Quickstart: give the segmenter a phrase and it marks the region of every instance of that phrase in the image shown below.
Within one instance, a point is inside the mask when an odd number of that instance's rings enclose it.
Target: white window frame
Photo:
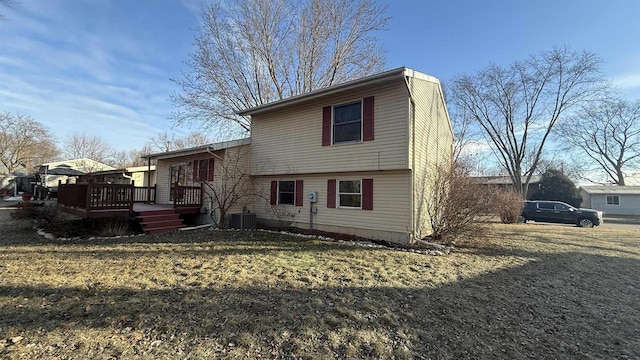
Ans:
[[[352,209],[361,210],[362,208],[362,202],[363,198],[362,189],[362,179],[340,179],[336,180],[336,206],[337,208],[348,209]],[[358,207],[346,206],[342,206],[340,202],[340,195],[359,195],[360,197],[360,206]],[[356,181],[360,183],[360,192],[358,193],[341,193],[340,190],[340,183],[343,182],[348,182],[352,182]]]
[[[286,180],[278,180],[277,183],[277,195],[276,193],[277,199],[276,203],[277,205],[288,206],[294,206],[295,204],[296,190],[296,181],[294,180],[290,180],[284,179]],[[281,203],[280,200],[280,183],[282,182],[292,182],[293,184],[293,194],[292,203]]]
[[[363,98],[356,100],[334,105],[332,105],[331,114],[331,144],[334,145],[361,143],[363,138],[363,134],[364,120],[363,122],[364,114],[364,103]],[[337,107],[349,105],[359,103],[360,103],[360,135],[358,140],[353,140],[337,142],[335,140],[335,108]],[[342,125],[341,123],[337,126]],[[355,121],[352,122],[355,123]]]
[[[606,195],[606,204],[608,205],[619,206],[620,204],[620,196],[618,195]],[[612,200],[616,199],[617,197],[617,203],[614,201]],[[609,201],[610,197],[612,199],[611,202]]]

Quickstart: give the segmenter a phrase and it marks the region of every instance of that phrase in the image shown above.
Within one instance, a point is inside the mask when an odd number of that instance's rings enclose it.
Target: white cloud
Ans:
[[[94,13],[106,13],[109,7],[120,6],[104,2],[77,2],[72,5],[56,2],[23,2],[6,17],[11,19],[0,26],[0,111],[18,112],[31,116],[48,127],[60,141],[70,133],[85,133],[100,136],[118,150],[140,148],[155,134],[170,130],[172,125],[168,118],[173,107],[168,98],[176,87],[169,79],[173,68],[179,65],[181,57],[170,58],[171,52],[159,54],[165,44],[159,42],[151,44],[143,38],[149,35],[142,26],[140,32],[128,32],[118,28],[117,19],[112,23],[110,18],[90,19],[80,9],[99,7]],[[197,1],[188,1],[193,9]]]

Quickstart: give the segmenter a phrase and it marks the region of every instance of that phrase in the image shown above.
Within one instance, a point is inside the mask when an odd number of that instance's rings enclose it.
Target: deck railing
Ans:
[[[151,202],[155,203],[156,197],[156,187],[136,187],[132,184],[85,183],[67,184],[58,183],[58,196],[57,200],[58,204],[77,209],[82,209],[88,217],[90,212],[102,210],[124,210],[133,211],[133,202]],[[174,207],[196,207],[202,204],[203,195],[202,186],[174,186],[173,191],[173,199]]]
[[[134,188],[134,184],[118,184],[96,183],[80,183],[78,184],[59,184],[58,189],[58,204],[76,208],[86,209],[86,211],[101,210],[132,209]]]
[[[198,206],[203,203],[203,195],[202,186],[181,186],[177,184],[173,186],[173,201],[174,207],[189,207]]]
[[[139,203],[143,202],[150,203],[156,203],[156,187],[155,185],[152,187],[134,187],[134,203]]]

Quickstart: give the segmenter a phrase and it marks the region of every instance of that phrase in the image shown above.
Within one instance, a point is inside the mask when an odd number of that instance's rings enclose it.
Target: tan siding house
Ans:
[[[406,242],[429,234],[426,216],[418,211],[418,206],[428,193],[423,191],[423,179],[436,169],[438,163],[450,163],[453,135],[440,84],[436,78],[405,68],[401,68],[241,112],[240,115],[250,115],[252,124],[251,147],[251,166],[254,177],[264,191],[263,197],[272,200],[254,208],[260,218],[306,228],[313,227],[321,230],[353,234],[366,237]],[[287,198],[281,205],[281,197],[287,194],[279,189],[283,181],[286,186],[303,187],[304,202],[296,206]],[[317,193],[316,203],[309,202],[309,192]]]
[[[176,168],[188,173],[192,171],[193,161],[213,157],[216,165],[212,182],[215,186],[222,187],[223,180],[218,177],[230,171],[217,168],[233,152],[247,152],[236,165],[237,172],[250,174],[252,197],[242,200],[232,211],[240,211],[243,207],[257,215],[259,222],[269,225],[290,226],[351,234],[369,238],[406,242],[428,235],[430,230],[423,225],[429,223],[417,209],[427,192],[423,191],[421,180],[436,169],[438,163],[450,163],[453,135],[440,84],[436,78],[404,67],[239,112],[239,116],[251,116],[251,138],[173,152],[152,155],[157,161],[157,202],[170,203],[171,182],[178,178]]]

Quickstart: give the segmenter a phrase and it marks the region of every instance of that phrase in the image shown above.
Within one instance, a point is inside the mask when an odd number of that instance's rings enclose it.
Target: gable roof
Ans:
[[[328,95],[346,91],[351,91],[358,88],[397,79],[403,79],[406,77],[412,77],[435,83],[440,85],[440,81],[435,77],[405,67],[401,67],[395,69],[354,80],[327,87],[306,93],[243,110],[237,112],[237,114],[242,116],[258,114],[297,104]]]
[[[46,163],[39,165],[42,166],[51,168],[62,167],[86,166],[86,164],[91,164],[89,165],[106,170],[115,169],[110,166],[89,158],[79,158],[77,159],[71,159]]]
[[[210,151],[216,151],[239,146],[246,145],[250,144],[251,140],[250,138],[242,138],[242,139],[220,142],[189,148],[182,149],[164,152],[154,153],[142,156],[140,158],[149,159],[161,159],[178,157],[206,153]]]
[[[583,186],[579,189],[591,195],[599,194],[626,195],[640,195],[640,186],[614,186],[597,185],[593,186]]]

